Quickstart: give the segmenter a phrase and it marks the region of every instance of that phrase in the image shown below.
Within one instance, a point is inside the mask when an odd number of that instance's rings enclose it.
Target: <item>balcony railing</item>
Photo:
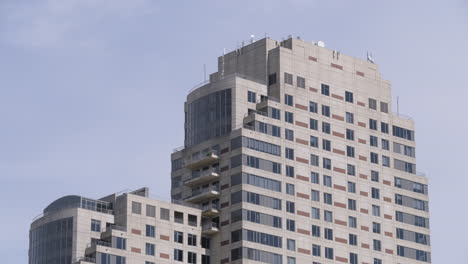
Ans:
[[[219,177],[219,167],[215,168],[214,168],[203,171],[192,171],[192,177],[184,181],[184,184],[189,185],[195,185],[203,183],[214,179],[218,177]]]
[[[215,185],[214,185],[207,187],[203,188],[193,191],[192,190],[192,195],[190,196],[195,196],[200,194],[209,192],[214,191],[218,192],[219,190],[219,186]]]
[[[202,211],[213,210],[219,210],[219,204],[206,204],[208,205],[204,205],[201,207]]]
[[[191,160],[187,160],[185,163],[187,168],[194,169],[202,167],[213,163],[219,160],[218,152],[214,150],[212,150],[208,152],[192,158]]]
[[[125,227],[115,225],[111,225],[106,227],[106,231],[109,230],[115,230],[125,232],[127,232],[127,228]]]
[[[205,231],[205,230],[218,229],[219,227],[219,223],[213,222],[207,222],[209,223],[204,223],[202,226],[202,230]]]
[[[192,194],[184,199],[185,201],[194,202],[198,202],[213,198],[219,196],[219,186],[211,186],[204,188],[193,191],[192,190]]]

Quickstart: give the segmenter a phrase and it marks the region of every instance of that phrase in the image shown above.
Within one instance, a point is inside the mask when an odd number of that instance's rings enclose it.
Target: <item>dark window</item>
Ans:
[[[318,104],[315,102],[310,101],[309,104],[309,111],[315,113],[319,112],[318,111]]]
[[[328,96],[330,95],[330,91],[329,86],[325,84],[321,84],[321,94]]]
[[[322,105],[322,115],[325,116],[330,117],[330,107],[326,105]]]
[[[293,113],[285,111],[285,121],[289,123],[293,123],[294,122],[294,118]]]
[[[345,101],[348,102],[353,103],[353,93],[348,91],[346,91],[345,94]]]
[[[293,82],[293,75],[285,72],[284,75],[284,82],[288,84],[291,84],[292,86]]]
[[[284,96],[284,102],[286,105],[293,106],[293,96],[286,94]]]
[[[371,119],[369,119],[369,128],[373,130],[377,130],[377,120]]]
[[[256,93],[254,92],[248,91],[248,102],[255,103],[256,103]]]
[[[276,84],[277,80],[277,76],[276,73],[272,73],[274,74],[270,74],[268,77],[268,85],[271,85]]]
[[[354,131],[350,129],[346,129],[346,139],[349,140],[354,140]]]
[[[297,76],[297,87],[301,88],[305,88],[305,79],[302,77]]]

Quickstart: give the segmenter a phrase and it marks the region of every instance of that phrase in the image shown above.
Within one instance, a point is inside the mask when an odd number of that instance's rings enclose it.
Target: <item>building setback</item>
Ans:
[[[209,81],[197,86],[189,92],[185,106],[185,144],[171,154],[172,203],[150,199],[146,188],[132,192],[112,195],[96,200],[75,196],[62,197],[48,206],[43,215],[31,223],[29,264],[96,263],[100,264],[211,263],[296,263],[407,264],[431,262],[427,177],[416,171],[414,123],[411,119],[392,112],[390,81],[382,80],[377,65],[370,60],[357,59],[303,40],[290,38],[280,42],[265,38],[218,57],[218,71],[210,75]]]

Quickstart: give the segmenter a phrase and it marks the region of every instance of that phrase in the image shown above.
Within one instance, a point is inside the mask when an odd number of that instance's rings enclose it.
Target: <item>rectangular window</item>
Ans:
[[[315,219],[320,220],[320,209],[318,208],[312,207],[311,209],[311,213],[312,219]]]
[[[286,166],[286,176],[291,177],[293,177],[294,179],[295,173],[294,167],[287,165]]]
[[[348,199],[348,209],[350,210],[354,210],[355,212],[356,208],[356,200],[352,199]]]
[[[371,194],[372,198],[376,199],[380,199],[380,190],[376,188],[372,187],[371,190]]]
[[[373,249],[376,251],[381,251],[381,241],[379,240],[374,239],[373,242]]]
[[[310,177],[311,183],[319,184],[319,174],[315,172],[311,172],[311,173]]]
[[[320,226],[314,225],[312,225],[312,236],[316,237],[320,237],[321,236],[320,233],[321,233],[320,230],[321,229]]]
[[[170,210],[165,208],[160,208],[160,219],[165,220],[170,220]]]
[[[310,123],[309,125],[310,129],[314,130],[318,130],[318,121],[314,119],[310,119]]]
[[[399,137],[405,139],[412,141],[414,141],[415,137],[414,135],[414,131],[407,129],[403,128],[393,125],[392,128],[393,136]]]
[[[349,257],[350,264],[358,264],[358,255],[355,253],[351,253],[350,252]]]
[[[323,158],[323,168],[326,169],[331,170],[331,165],[332,167],[331,163],[331,159],[325,158]]]
[[[288,84],[292,85],[293,83],[293,75],[285,72],[284,75],[284,81],[287,85]]]
[[[155,245],[150,243],[146,243],[145,246],[145,251],[146,255],[155,256]]]
[[[290,129],[285,129],[285,139],[292,141],[294,141],[294,131]]]
[[[372,205],[372,215],[375,216],[380,217],[380,206],[376,205]]]
[[[354,147],[350,146],[347,146],[347,152],[346,152],[348,157],[355,157],[355,151]]]
[[[355,165],[349,164],[347,164],[347,175],[354,176],[356,175],[356,170]]]
[[[330,107],[326,105],[322,105],[322,115],[325,116],[330,117]]]
[[[348,226],[351,228],[357,228],[357,218],[352,216],[349,216],[348,219]]]
[[[282,112],[278,109],[272,107],[268,109],[272,110],[271,111],[271,118],[275,119],[280,120],[280,112]]]
[[[287,239],[287,249],[291,251],[295,251],[296,249],[296,247],[295,240],[291,239]]]
[[[311,154],[310,157],[311,157],[310,160],[311,165],[315,166],[319,166],[319,157],[317,155]]]
[[[286,193],[290,195],[295,195],[295,185],[293,184],[286,183]]]
[[[378,160],[378,154],[373,152],[370,152],[370,159],[371,163],[377,164],[379,163]]]
[[[396,143],[398,142],[393,142],[393,151],[396,153],[405,155],[411,157],[415,157],[415,148],[413,147],[402,144]]]
[[[255,103],[256,103],[256,93],[254,92],[248,91],[248,102]]]
[[[91,219],[91,231],[96,232],[101,232],[101,221],[99,220]]]
[[[332,187],[332,180],[331,176],[323,175],[323,185],[327,187]]]
[[[305,88],[305,79],[302,77],[297,76],[297,87],[301,88]]]
[[[332,211],[330,211],[324,210],[324,220],[327,222],[331,222],[332,224],[333,220],[333,215]]]
[[[352,193],[356,193],[356,184],[353,182],[348,181],[347,187],[348,192]]]
[[[350,129],[346,129],[346,138],[347,140],[351,140],[354,141],[354,131]]]
[[[334,255],[333,248],[331,248],[325,247],[325,258],[333,260],[334,259]]]
[[[374,147],[378,147],[378,138],[374,136],[371,135],[370,138],[369,143],[370,141],[370,146]]]
[[[324,150],[331,151],[331,142],[330,140],[322,139],[322,147]]]
[[[177,223],[183,224],[184,222],[184,216],[183,212],[174,211],[174,222]]]
[[[320,257],[321,255],[321,246],[319,245],[312,245],[312,255],[315,256]]]
[[[382,260],[377,258],[374,258],[373,263],[374,264],[382,264]]]
[[[290,219],[287,219],[286,224],[288,232],[289,231],[295,232],[295,221]]]
[[[382,149],[387,150],[389,150],[389,141],[385,139],[382,139],[381,141],[382,145]]]
[[[345,94],[345,101],[348,102],[353,103],[354,99],[353,101],[353,93],[348,91],[346,91]]]
[[[328,193],[323,193],[324,199],[324,203],[327,204],[332,205],[332,194]]]
[[[330,124],[326,122],[322,122],[322,132],[325,133],[330,134],[331,128],[330,129]]]
[[[284,102],[286,105],[293,106],[293,96],[286,94],[284,96]]]
[[[354,114],[349,112],[346,112],[346,122],[352,124],[354,123]]]
[[[368,105],[369,103],[369,108],[375,110],[377,110],[377,101],[375,99],[369,98]]]
[[[377,120],[371,119],[369,119],[369,128],[373,130],[377,130]]]
[[[132,213],[137,214],[141,214],[141,203],[140,203],[133,201],[132,202]]]
[[[387,156],[382,155],[382,165],[386,167],[390,167],[390,158]]]
[[[294,160],[294,149],[289,148],[285,148],[285,153],[287,154],[285,154],[287,159]]]
[[[149,237],[155,237],[155,226],[150,225],[146,225],[146,236]]]
[[[324,95],[329,96],[330,94],[330,92],[329,85],[323,84],[321,84],[321,94]]]
[[[151,205],[146,205],[146,216],[151,217],[155,217],[156,215],[156,207]]]
[[[179,243],[183,244],[183,232],[175,231],[174,232],[174,241],[175,243]]]
[[[382,102],[380,102],[380,111],[384,113],[388,113],[388,103]]]
[[[379,182],[379,172],[375,171],[372,170],[371,173],[371,181],[378,182]]]
[[[295,213],[295,203],[290,201],[286,201],[286,211],[290,213]]]
[[[310,101],[309,104],[309,111],[313,113],[317,113],[318,111],[318,104],[316,102]]]
[[[187,252],[188,254],[187,253],[188,263],[191,264],[196,264],[197,262],[197,254],[193,252]]]
[[[178,249],[174,249],[174,259],[175,261],[179,261],[182,262],[183,260],[183,250]]]
[[[313,201],[320,202],[320,192],[316,190],[311,190],[311,200]]]
[[[396,159],[394,159],[394,168],[398,170],[414,174],[416,173],[416,165],[412,163]]]
[[[293,113],[285,111],[285,121],[292,124],[294,122],[294,118]]]
[[[276,84],[277,80],[277,76],[276,73],[271,73],[273,74],[269,74],[268,79],[268,85],[272,85]]]
[[[389,127],[388,123],[381,122],[381,132],[383,133],[387,133],[388,135],[389,131]]]
[[[313,147],[317,148],[319,147],[318,138],[319,137],[311,136],[310,137],[310,146]]]
[[[356,246],[358,244],[357,235],[353,234],[349,234],[349,243],[350,245],[354,245]]]
[[[191,246],[197,246],[197,235],[193,234],[188,234],[187,240],[187,244]]]
[[[324,238],[328,240],[333,240],[333,230],[329,228],[324,228]]]

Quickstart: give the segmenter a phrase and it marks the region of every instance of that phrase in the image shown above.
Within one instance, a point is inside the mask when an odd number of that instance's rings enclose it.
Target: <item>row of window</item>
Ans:
[[[240,229],[231,232],[231,239],[232,243],[239,242],[237,241],[245,240],[256,243],[273,247],[282,248],[282,237],[269,234],[261,232],[245,229]]]
[[[131,210],[133,214],[142,214],[142,204],[138,202],[134,201],[132,201],[132,205]],[[169,221],[170,219],[170,209],[164,208],[160,208],[160,219]],[[174,222],[183,224],[184,222],[184,212],[174,211]],[[146,205],[146,216],[151,217],[156,217],[156,207],[151,205]],[[193,226],[197,226],[198,224],[196,215],[188,214],[187,219],[187,224]]]
[[[240,155],[232,157],[231,158],[231,168],[233,168],[237,167],[241,165],[245,165],[250,167],[267,171],[277,174],[281,174],[281,164],[279,163],[267,160],[252,156],[246,155]]]
[[[262,141],[246,137],[238,137],[231,140],[231,148],[232,150],[236,149],[240,147],[244,147],[258,151],[278,156],[281,156],[281,147],[277,145]]]

